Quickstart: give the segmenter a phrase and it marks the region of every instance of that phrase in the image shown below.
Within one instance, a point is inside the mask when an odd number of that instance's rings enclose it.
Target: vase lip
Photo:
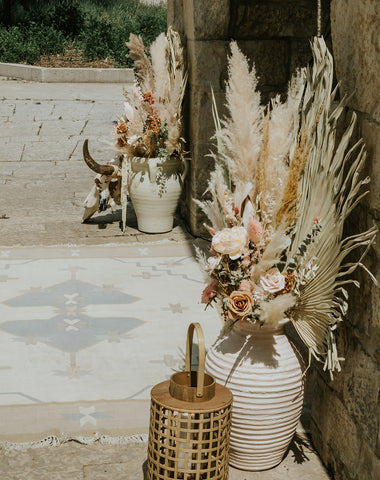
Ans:
[[[252,323],[245,319],[239,321],[234,324],[233,328],[239,331],[248,335],[252,334],[256,331],[260,331],[268,333],[274,333],[278,332],[279,333],[283,331],[285,325],[291,320],[286,317],[278,321],[276,325],[270,325],[266,324],[260,325],[259,321]]]

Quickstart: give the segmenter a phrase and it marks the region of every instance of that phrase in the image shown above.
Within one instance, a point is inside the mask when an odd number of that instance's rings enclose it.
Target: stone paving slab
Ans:
[[[111,446],[95,444],[90,446],[79,444],[72,441],[57,447],[46,447],[35,449],[30,449],[24,452],[4,452],[1,456],[0,465],[2,469],[2,480],[42,480],[47,479],[66,480],[146,480],[147,443],[131,443]],[[267,471],[259,472],[246,472],[230,467],[229,480],[329,480],[328,475],[312,448],[306,444],[301,450],[293,445],[280,465]]]
[[[20,245],[76,243],[83,244],[136,241],[136,237],[140,237],[132,210],[130,212],[127,231],[123,235],[119,227],[121,216],[120,210],[113,214],[110,210],[102,214],[97,214],[86,224],[82,226],[83,203],[93,184],[94,174],[83,161],[82,149],[84,139],[88,137],[91,154],[100,162],[110,161],[115,153],[109,145],[112,141],[113,123],[123,110],[123,88],[129,89],[131,84],[50,84],[0,79],[0,139],[3,147],[0,152],[0,245]],[[182,227],[175,229],[170,235],[181,239],[189,237]],[[164,237],[158,234],[157,240]]]

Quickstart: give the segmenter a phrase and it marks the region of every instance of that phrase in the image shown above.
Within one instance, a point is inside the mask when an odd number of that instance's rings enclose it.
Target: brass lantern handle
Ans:
[[[185,372],[191,372],[191,363],[193,340],[194,330],[196,330],[198,341],[198,346],[199,354],[198,365],[197,378],[196,397],[203,397],[204,382],[205,364],[205,347],[204,336],[202,328],[199,323],[190,323],[187,334],[186,352],[185,365]]]

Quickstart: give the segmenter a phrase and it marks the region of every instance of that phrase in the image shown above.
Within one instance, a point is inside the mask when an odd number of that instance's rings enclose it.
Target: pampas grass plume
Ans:
[[[145,52],[145,50],[142,38],[131,33],[129,39],[129,41],[125,43],[130,50],[128,56],[134,61],[135,72],[139,82],[144,92],[152,91],[154,84],[154,78],[151,63]]]
[[[168,42],[165,34],[162,32],[150,46],[151,60],[154,78],[154,93],[158,102],[162,99],[166,98],[168,94],[169,78],[168,72],[167,55]]]
[[[296,301],[296,297],[289,293],[288,294],[280,295],[276,297],[268,302],[261,302],[260,307],[260,317],[261,321],[265,322],[265,325],[276,327],[280,321],[284,318],[285,312],[295,305]]]
[[[222,121],[224,141],[232,161],[230,166],[233,182],[237,185],[246,181],[248,171],[251,178],[255,179],[257,173],[262,144],[263,109],[260,103],[260,94],[257,90],[257,79],[254,65],[250,70],[247,59],[239,49],[236,42],[231,42],[231,54],[228,65],[229,79],[226,88],[227,107],[229,111],[229,117]]]

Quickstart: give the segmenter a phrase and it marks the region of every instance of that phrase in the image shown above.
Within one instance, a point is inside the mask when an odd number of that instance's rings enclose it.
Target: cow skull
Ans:
[[[84,202],[84,211],[82,223],[88,219],[96,212],[104,211],[108,208],[112,209],[117,205],[121,205],[121,164],[123,156],[120,157],[105,165],[99,164],[90,156],[88,149],[88,139],[85,139],[83,146],[83,156],[86,163],[90,169],[97,173],[94,181],[95,183]]]

